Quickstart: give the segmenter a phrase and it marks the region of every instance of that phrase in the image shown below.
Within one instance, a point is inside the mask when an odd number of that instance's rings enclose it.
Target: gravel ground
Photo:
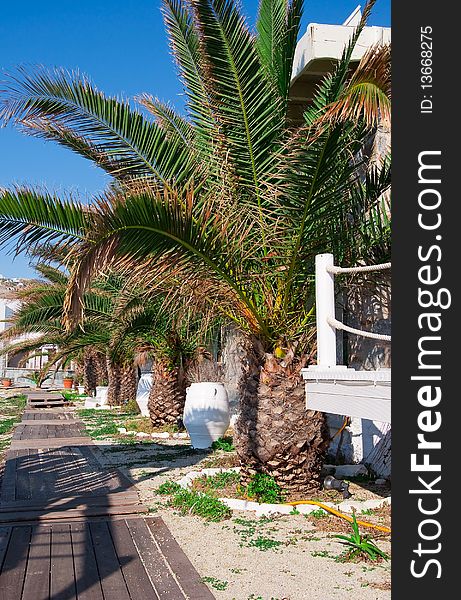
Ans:
[[[106,464],[121,467],[137,485],[142,502],[149,506],[154,514],[161,516],[217,599],[231,600],[329,600],[351,594],[360,600],[390,600],[390,563],[338,562],[337,558],[345,548],[332,536],[349,530],[344,522],[334,517],[323,517],[316,526],[316,519],[297,515],[288,515],[256,519],[253,512],[234,512],[231,519],[217,523],[207,522],[193,515],[181,516],[166,505],[167,500],[154,492],[165,480],[177,480],[191,470],[198,470],[211,460],[205,453],[191,453],[187,442],[169,440],[161,443],[115,447],[103,441],[97,442],[104,453]],[[378,544],[385,552],[390,552],[389,538],[380,538]],[[364,497],[373,497],[372,492],[363,490]],[[362,516],[366,520],[373,520],[372,516]],[[216,463],[220,458],[213,454]]]

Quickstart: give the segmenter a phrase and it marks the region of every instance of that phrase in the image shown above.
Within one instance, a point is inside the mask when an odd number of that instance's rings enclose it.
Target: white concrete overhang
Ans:
[[[361,18],[360,6],[358,6],[342,25],[333,25],[312,23],[308,25],[306,32],[299,40],[295,52],[290,91],[289,118],[295,124],[302,123],[302,115],[315,93],[317,87],[326,74],[333,71],[344,50]],[[377,44],[383,45],[391,42],[391,28],[385,27],[371,26],[364,28],[353,51],[352,59],[355,65],[357,64],[369,48]]]

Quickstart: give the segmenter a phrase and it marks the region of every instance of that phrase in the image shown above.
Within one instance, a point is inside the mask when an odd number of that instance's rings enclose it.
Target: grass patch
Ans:
[[[261,473],[257,473],[252,476],[251,480],[246,489],[246,494],[250,499],[254,499],[260,503],[278,503],[284,500],[280,486],[275,482],[274,478],[266,474]]]
[[[222,472],[212,476],[202,476],[193,480],[192,485],[193,490],[208,494],[214,496],[238,497],[241,493],[240,484],[240,473],[233,471],[228,472]]]
[[[171,495],[178,492],[182,489],[180,485],[178,483],[169,480],[161,484],[157,490],[156,491],[157,494],[162,495]]]
[[[174,494],[170,501],[170,505],[179,510],[181,514],[193,514],[201,517],[207,520],[217,522],[229,518],[232,514],[230,509],[222,502],[216,498],[209,496],[209,495],[183,489]]]
[[[20,414],[24,409],[26,405],[27,401],[27,397],[22,394],[21,395],[9,397],[10,398],[0,398],[0,416],[16,416]]]
[[[1,421],[0,422],[0,435],[2,435],[10,432],[13,428],[16,423],[19,422],[19,418],[15,417],[11,417],[13,418],[8,418]]]
[[[108,423],[96,428],[89,431],[90,436],[93,438],[104,436],[114,435],[118,434],[118,425],[115,423]]]
[[[241,541],[239,545],[242,547],[254,547],[262,551],[274,550],[284,543],[267,536],[267,533],[276,531],[275,527],[267,529],[267,525],[273,524],[274,518],[264,516],[258,519],[234,518],[233,522],[241,527],[234,527],[233,529],[236,534],[240,536]]]
[[[262,551],[265,551],[279,547],[283,543],[274,539],[261,536],[259,536],[256,538],[251,540],[248,544],[249,547],[255,547]]]
[[[212,446],[211,446],[213,450],[219,450],[227,452],[231,452],[235,450],[232,437],[222,437],[212,443]]]
[[[228,583],[229,582],[220,580],[214,577],[202,577],[202,582],[210,584],[211,587],[219,591],[223,591],[227,589],[228,585]]]
[[[306,515],[308,517],[312,517],[316,519],[318,519],[325,518],[329,516],[327,512],[324,510],[320,508],[311,512]]]

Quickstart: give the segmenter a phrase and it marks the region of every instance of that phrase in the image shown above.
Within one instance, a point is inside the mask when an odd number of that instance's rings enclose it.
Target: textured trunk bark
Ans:
[[[161,361],[155,361],[153,367],[153,384],[149,395],[148,408],[150,416],[153,426],[162,426],[168,424],[177,424],[182,418],[185,400],[185,384],[183,375],[178,367],[171,367],[167,364]]]
[[[95,358],[95,353],[90,349],[85,349],[83,359],[83,383],[86,396],[87,395],[92,396],[96,393],[97,379],[97,368]]]
[[[109,378],[108,371],[108,364],[105,355],[99,352],[94,352],[94,362],[95,366],[96,376],[97,385],[107,385],[108,379]]]
[[[129,402],[136,402],[136,395],[138,379],[137,368],[132,364],[123,366],[120,370],[120,399],[122,404],[125,404]]]
[[[320,473],[329,442],[327,427],[323,413],[306,410],[304,384],[299,371],[303,365],[302,361],[284,367],[283,362],[272,355],[262,353],[257,344],[247,340],[246,345],[246,357],[241,385],[241,398],[240,413],[236,426],[235,445],[241,463],[243,484],[247,482],[254,473],[262,473],[271,475],[284,491],[299,495],[307,494],[317,491],[321,485]]]
[[[117,406],[121,404],[121,369],[119,365],[113,364],[108,360],[107,362],[108,382],[108,386],[107,401],[109,405],[113,406]]]

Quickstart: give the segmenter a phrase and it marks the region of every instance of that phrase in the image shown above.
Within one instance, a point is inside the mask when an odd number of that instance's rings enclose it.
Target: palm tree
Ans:
[[[90,211],[76,201],[60,199],[31,189],[6,191],[0,201],[0,243],[17,237],[19,250],[42,242],[76,248],[66,307],[69,321],[81,319],[81,298],[91,279],[110,263],[127,272],[153,294],[168,287],[168,306],[185,297],[195,309],[220,315],[246,333],[241,389],[241,411],[236,430],[237,448],[246,478],[257,472],[269,473],[284,489],[307,493],[319,487],[322,461],[328,442],[323,414],[305,410],[304,387],[299,373],[311,355],[314,320],[312,273],[315,253],[332,251],[343,264],[356,262],[377,247],[383,256],[388,252],[389,225],[382,207],[382,194],[389,188],[390,162],[371,166],[363,148],[378,120],[389,113],[389,49],[374,47],[350,77],[352,51],[374,2],[370,2],[336,69],[321,83],[300,127],[292,128],[286,123],[290,79],[303,2],[299,0],[261,0],[256,31],[252,33],[234,0],[164,0],[165,22],[188,99],[188,119],[148,95],[139,100],[156,118],[151,122],[127,103],[106,97],[77,73],[37,71],[31,74],[23,71],[12,77],[3,98],[3,118],[17,120],[29,133],[57,141],[97,163],[118,181],[111,192],[93,202]]]
[[[113,282],[109,287],[106,280],[99,279],[84,295],[85,319],[79,327],[67,332],[63,326],[64,304],[68,282],[68,275],[63,269],[41,262],[34,266],[42,279],[33,281],[17,292],[17,298],[21,301],[21,305],[11,318],[11,326],[2,334],[1,339],[11,343],[2,348],[2,353],[39,352],[43,345],[54,345],[57,350],[46,365],[47,369],[56,364],[63,366],[73,361],[81,364],[83,374],[85,391],[90,394],[94,392],[97,385],[102,385],[106,379],[109,384],[108,396],[110,404],[118,404],[135,398],[136,392],[137,375],[133,363],[133,349],[119,346],[116,353],[109,351],[116,321],[113,314],[116,298]]]

